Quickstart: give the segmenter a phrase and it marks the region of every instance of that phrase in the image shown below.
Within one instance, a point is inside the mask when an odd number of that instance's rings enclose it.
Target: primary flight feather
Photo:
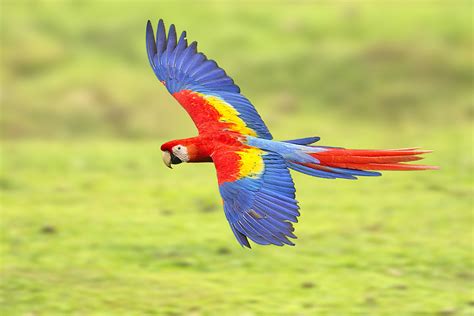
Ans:
[[[197,42],[188,44],[185,31],[178,38],[174,24],[170,26],[167,35],[162,19],[157,26],[156,37],[149,20],[146,29],[146,44],[149,61],[155,74],[160,81],[189,114],[198,129],[199,135],[191,138],[170,141],[161,146],[164,163],[168,166],[185,162],[213,162],[216,168],[219,188],[224,204],[224,212],[234,234],[241,245],[250,248],[249,239],[258,244],[294,245],[290,238],[295,238],[293,225],[300,213],[295,196],[295,188],[289,169],[316,177],[354,179],[358,176],[380,176],[375,170],[414,170],[435,169],[436,167],[403,163],[422,159],[418,155],[431,152],[414,148],[387,150],[356,150],[323,146],[312,146],[320,137],[312,137],[283,141],[275,141],[262,119],[248,99],[240,93],[240,89],[218,64],[197,51]]]

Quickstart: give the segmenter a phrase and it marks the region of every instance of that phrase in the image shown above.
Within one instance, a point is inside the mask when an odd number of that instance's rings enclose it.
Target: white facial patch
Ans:
[[[183,162],[188,162],[189,160],[188,152],[186,147],[182,145],[177,145],[172,148],[172,153],[177,157]]]

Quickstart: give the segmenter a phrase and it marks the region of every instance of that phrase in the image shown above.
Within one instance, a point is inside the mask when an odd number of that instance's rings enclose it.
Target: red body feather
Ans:
[[[199,136],[182,140],[171,141],[163,145],[161,149],[170,151],[172,147],[178,144],[188,147],[189,162],[207,162],[212,161],[212,155],[226,155],[226,160],[219,165],[219,169],[218,180],[219,184],[225,182],[234,181],[240,179],[239,172],[241,171],[242,161],[241,157],[238,153],[249,149],[250,147],[242,143],[242,139],[246,137],[238,132],[232,130],[239,123],[227,119],[216,109],[216,105],[211,103],[199,94],[190,90],[183,90],[173,94],[176,99],[183,107],[187,111],[197,127],[199,132]]]
[[[178,140],[175,140],[165,143],[161,146],[161,150],[171,152],[171,149],[178,144],[188,148],[189,162],[212,162],[214,157],[217,155],[226,155],[226,160],[219,165],[220,170],[218,176],[218,183],[220,184],[224,182],[234,181],[240,179],[239,174],[241,163],[241,158],[237,152],[250,148],[242,143],[238,140],[243,136],[236,133],[219,131],[214,134],[203,133],[196,137]]]
[[[221,122],[220,120],[221,116],[217,109],[200,95],[190,90],[183,90],[173,94],[174,98],[179,102],[188,113],[197,127],[200,134],[213,134],[217,132],[222,131],[228,127],[232,123]]]

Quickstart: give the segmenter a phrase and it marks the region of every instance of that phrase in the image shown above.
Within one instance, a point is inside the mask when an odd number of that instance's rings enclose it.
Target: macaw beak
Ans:
[[[169,168],[172,169],[172,164],[179,164],[183,162],[176,156],[168,151],[163,151],[162,156],[164,164]]]
[[[162,158],[164,163],[168,168],[172,169],[171,162],[171,156],[170,152],[166,151],[163,151],[162,154]]]

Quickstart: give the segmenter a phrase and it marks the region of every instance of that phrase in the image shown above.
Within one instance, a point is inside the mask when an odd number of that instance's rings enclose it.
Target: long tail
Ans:
[[[311,137],[289,140],[281,142],[247,136],[247,141],[249,145],[268,151],[280,154],[285,160],[288,167],[296,171],[313,176],[332,179],[337,178],[354,179],[358,176],[378,176],[382,174],[376,171],[387,170],[429,170],[438,169],[438,167],[425,165],[411,164],[406,163],[422,159],[421,155],[432,152],[429,150],[422,150],[418,148],[412,148],[381,150],[358,150],[335,147],[315,146],[311,146],[311,144],[318,141],[320,137]]]
[[[388,150],[360,150],[333,148],[334,149],[327,148],[329,150],[310,155],[312,156],[320,161],[321,165],[330,167],[345,168],[364,170],[420,170],[437,169],[437,167],[425,165],[410,164],[406,164],[406,162],[416,161],[424,158],[419,156],[420,155],[433,152],[429,150],[421,150],[417,148],[394,149]]]
[[[320,163],[310,163],[288,162],[288,166],[297,171],[314,176],[328,178],[342,178],[355,179],[355,176],[377,176],[381,173],[373,171],[390,170],[404,171],[419,170],[429,170],[438,169],[438,167],[425,165],[413,164],[406,163],[423,159],[419,155],[430,153],[430,150],[421,150],[417,148],[392,149],[388,150],[360,150],[326,147],[317,147],[322,149],[322,151],[309,154]]]

